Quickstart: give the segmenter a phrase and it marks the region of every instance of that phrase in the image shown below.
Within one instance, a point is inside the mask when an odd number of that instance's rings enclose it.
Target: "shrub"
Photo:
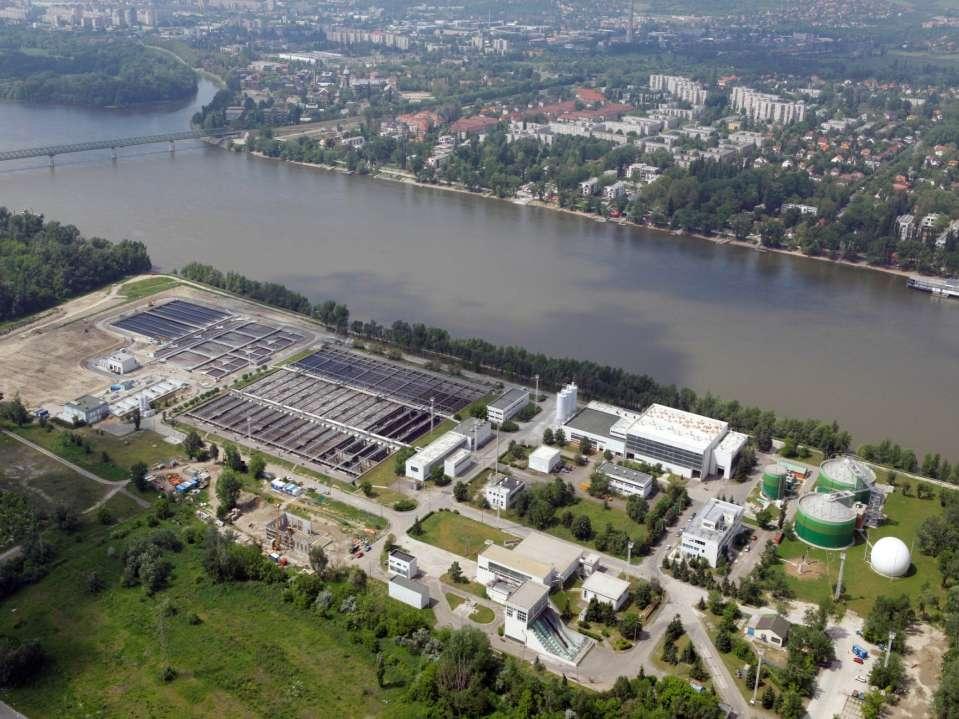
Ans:
[[[395,501],[392,508],[396,511],[403,512],[411,511],[417,507],[417,503],[414,499],[405,498]]]

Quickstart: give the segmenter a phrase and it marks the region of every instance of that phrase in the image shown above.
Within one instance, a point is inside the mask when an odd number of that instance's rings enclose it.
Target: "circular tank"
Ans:
[[[785,468],[778,464],[772,464],[765,467],[762,474],[762,495],[768,499],[775,500],[781,499],[785,492],[787,477],[787,473]]]
[[[799,501],[794,524],[794,530],[798,538],[804,542],[813,546],[826,549],[843,549],[853,544],[857,515],[856,511],[832,495],[817,493],[804,495]]]
[[[879,539],[873,546],[870,553],[870,565],[878,574],[888,577],[903,577],[908,571],[911,564],[911,558],[909,549],[903,541],[895,537],[890,536]]]
[[[855,493],[855,501],[867,503],[869,499],[870,489],[875,483],[876,479],[875,474],[869,466],[851,456],[844,456],[826,460],[821,464],[816,484],[816,491],[821,492],[850,491]]]

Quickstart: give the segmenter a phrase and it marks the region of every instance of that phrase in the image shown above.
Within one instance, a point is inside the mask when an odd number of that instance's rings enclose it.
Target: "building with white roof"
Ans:
[[[531,452],[528,458],[528,469],[546,474],[554,472],[562,463],[561,453],[559,449],[545,445],[542,445]]]
[[[528,390],[520,388],[511,388],[506,391],[498,398],[487,406],[487,418],[489,422],[499,425],[510,419],[521,411],[530,402],[530,395]]]
[[[608,480],[611,489],[619,494],[627,496],[632,495],[639,495],[647,499],[653,494],[656,488],[656,480],[650,475],[640,471],[617,465],[612,462],[605,462],[596,469]]]
[[[561,585],[578,570],[582,553],[581,548],[539,532],[532,532],[511,550],[498,545],[490,545],[478,556],[476,581],[485,586],[491,598],[501,603],[518,587],[526,581],[548,587]]]
[[[704,557],[711,567],[716,567],[720,557],[726,553],[728,548],[740,530],[743,507],[729,502],[711,498],[704,507],[683,531],[679,550],[687,557]]]
[[[144,389],[115,401],[109,405],[109,411],[112,416],[125,417],[130,414],[136,409],[142,410],[144,406],[148,407],[153,402],[164,399],[174,394],[187,386],[186,382],[174,379],[164,379],[148,386]]]
[[[516,589],[505,602],[505,610],[504,637],[520,642],[528,648],[553,660],[572,666],[577,665],[593,645],[592,640],[566,627],[549,602],[548,589],[528,581]]]
[[[405,470],[406,477],[422,482],[429,477],[433,467],[443,462],[447,457],[466,443],[466,437],[451,431],[445,433],[426,447],[420,450],[406,461]]]
[[[630,586],[628,582],[601,571],[597,571],[587,577],[582,586],[582,597],[588,602],[593,599],[611,605],[614,610],[619,610],[628,599]]]
[[[465,447],[461,447],[455,451],[444,460],[444,475],[452,479],[456,479],[466,474],[473,465],[472,454],[469,449]]]
[[[515,499],[525,488],[525,482],[519,479],[504,475],[491,479],[485,489],[485,497],[487,502],[491,508],[501,510],[507,510],[512,504]]]
[[[566,542],[544,533],[534,531],[529,534],[514,548],[514,552],[536,560],[549,563],[552,567],[556,577],[560,583],[564,583],[578,570],[583,551],[579,546]]]
[[[428,587],[422,583],[399,575],[393,575],[388,582],[388,595],[392,598],[418,609],[426,608],[430,602],[430,596]]]
[[[113,373],[122,375],[134,371],[140,367],[140,364],[136,357],[125,348],[121,348],[103,360],[103,366],[109,371]]]
[[[466,447],[473,451],[485,445],[493,436],[492,428],[490,422],[473,417],[469,417],[455,426],[451,431],[466,438]]]

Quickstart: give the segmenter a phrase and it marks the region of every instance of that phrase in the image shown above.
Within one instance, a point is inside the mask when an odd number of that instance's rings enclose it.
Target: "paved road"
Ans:
[[[86,478],[110,488],[106,496],[92,506],[86,509],[83,513],[94,511],[108,499],[118,493],[122,493],[144,508],[151,506],[148,501],[128,491],[125,487],[129,484],[129,480],[117,481],[106,480],[91,472],[71,462],[9,430],[0,430],[7,436],[29,447],[43,455],[67,467]]]

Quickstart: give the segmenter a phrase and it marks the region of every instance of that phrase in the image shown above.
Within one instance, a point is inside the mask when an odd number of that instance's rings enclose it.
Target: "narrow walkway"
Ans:
[[[96,508],[106,500],[118,493],[123,493],[143,508],[148,508],[150,505],[148,501],[129,492],[126,488],[130,480],[116,481],[107,480],[71,462],[11,431],[4,429],[3,434],[29,447],[35,451],[69,468],[78,474],[102,485],[112,488],[105,498],[92,507],[84,511],[84,513],[91,511]]]

